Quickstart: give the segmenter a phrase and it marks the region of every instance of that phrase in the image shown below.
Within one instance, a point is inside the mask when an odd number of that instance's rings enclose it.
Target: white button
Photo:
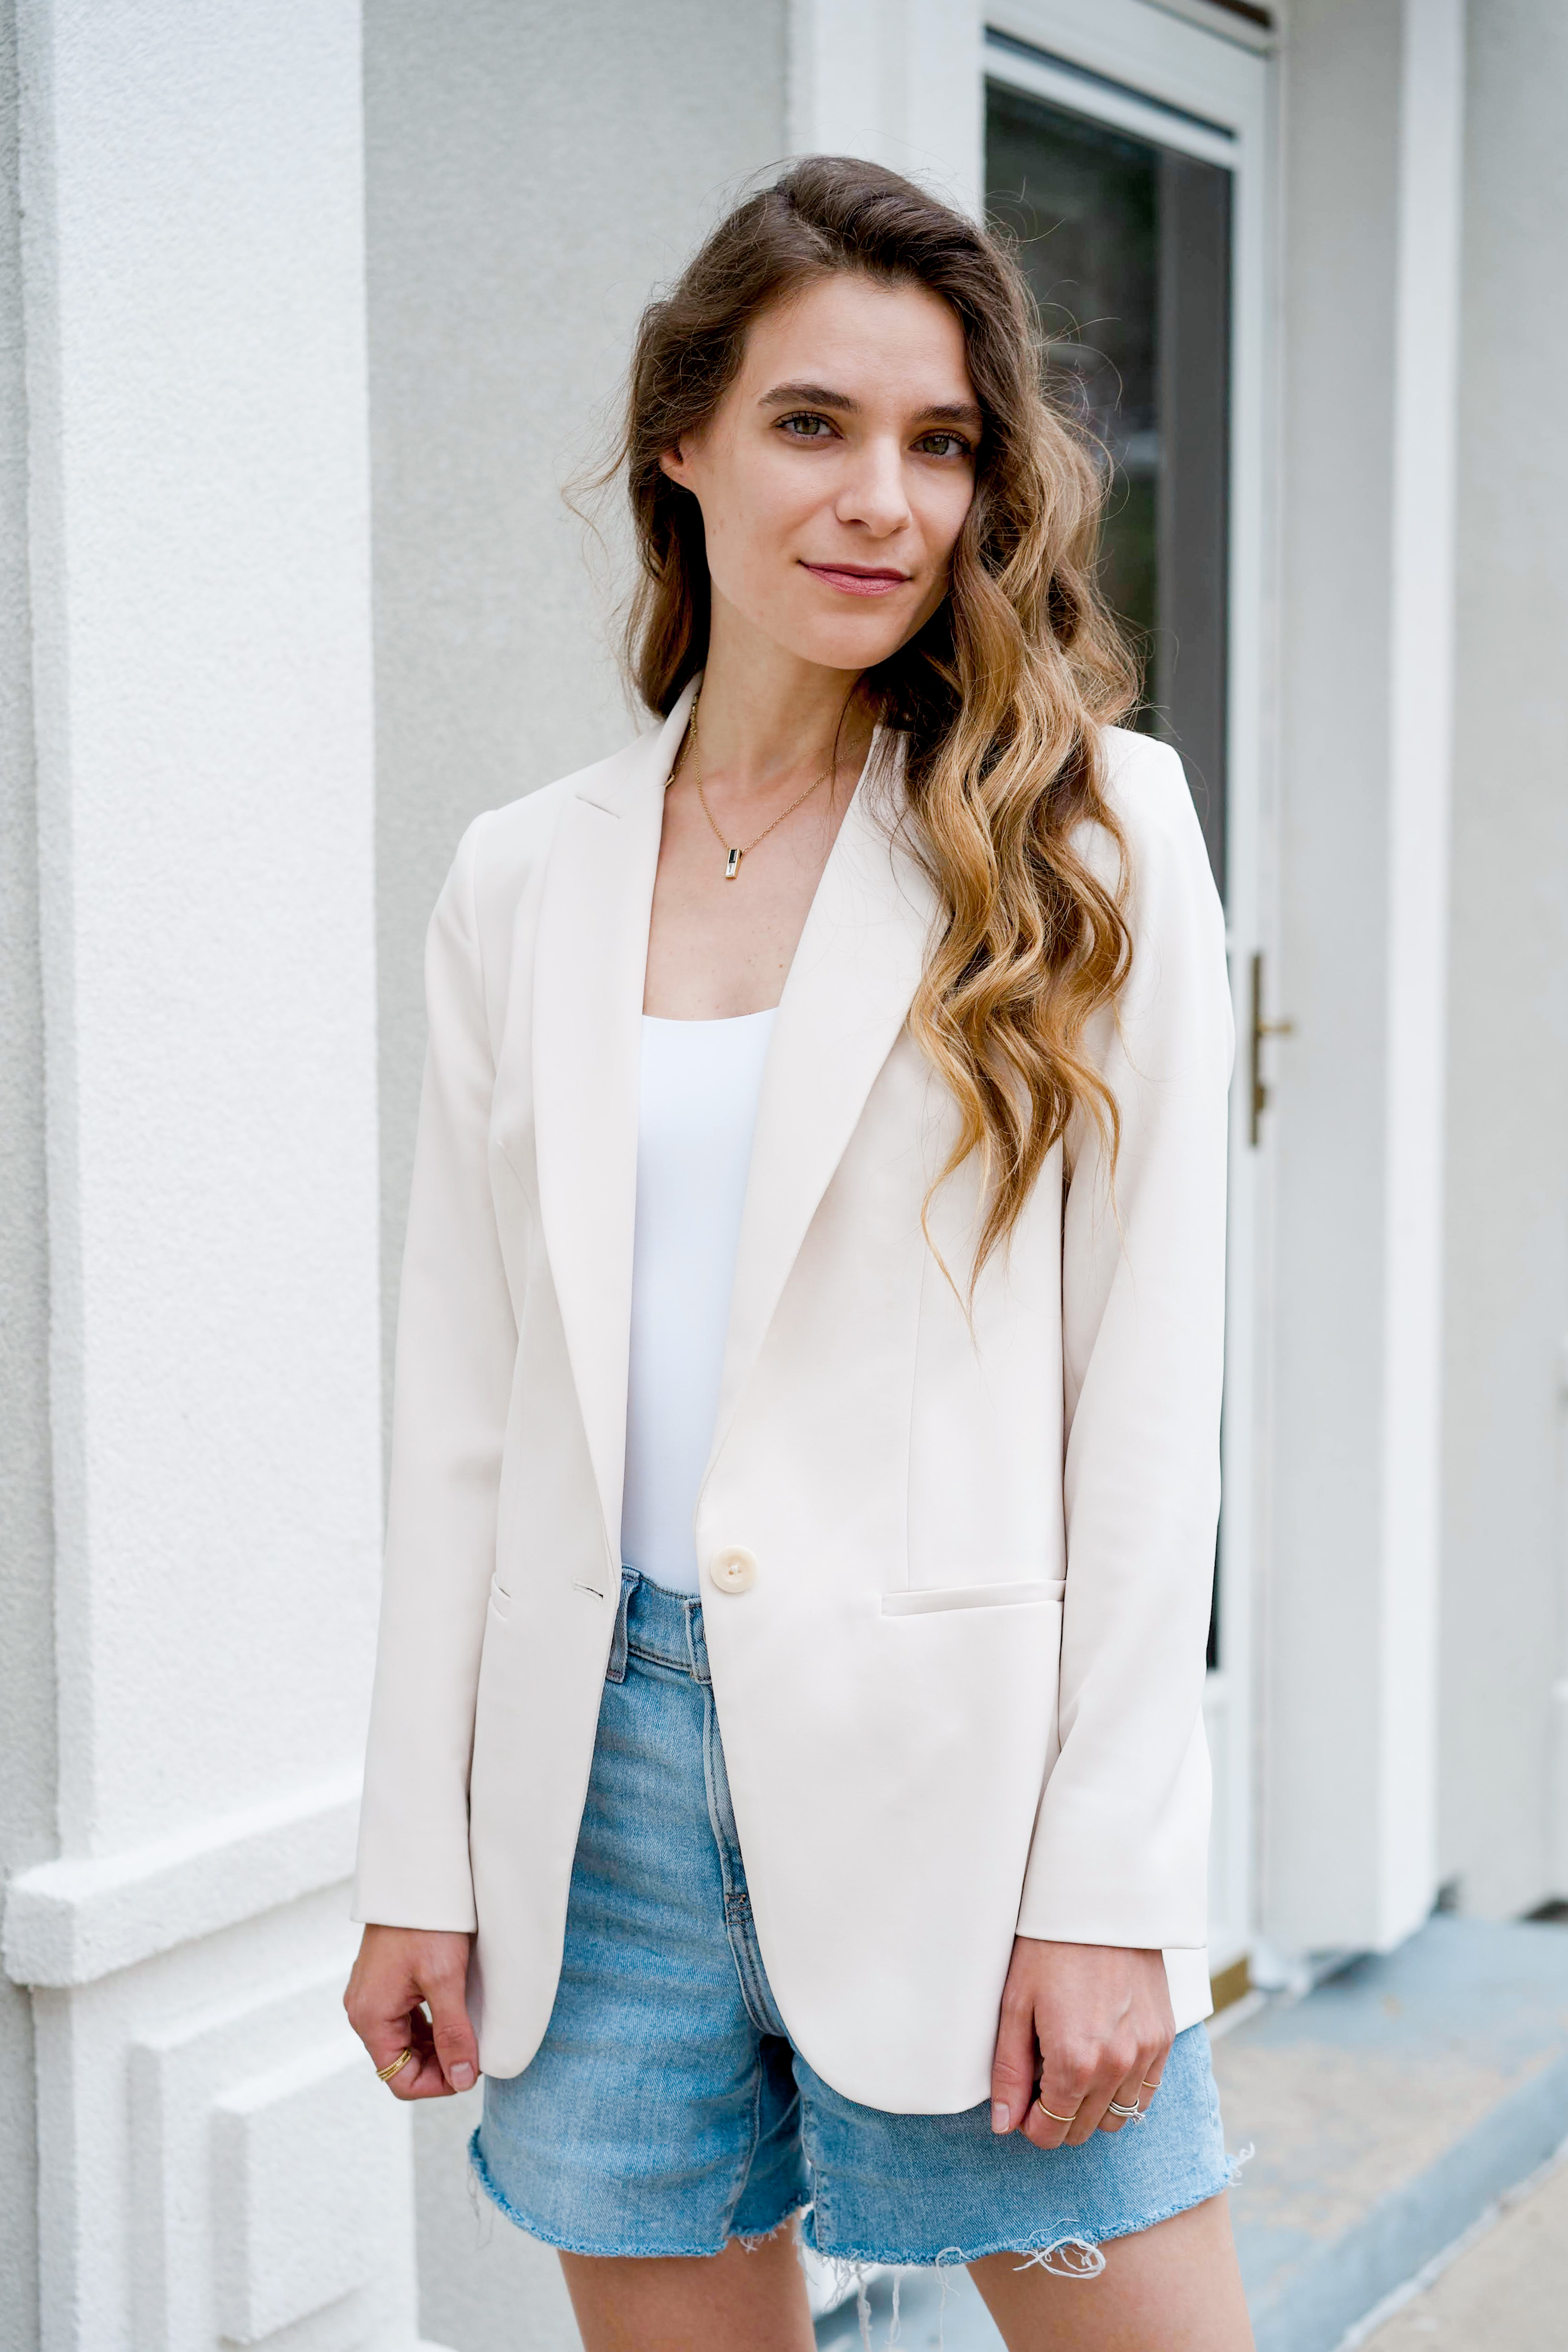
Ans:
[[[727,1546],[714,1554],[709,1563],[709,1577],[718,1590],[728,1594],[740,1594],[750,1589],[757,1578],[757,1560],[750,1549],[738,1546]]]

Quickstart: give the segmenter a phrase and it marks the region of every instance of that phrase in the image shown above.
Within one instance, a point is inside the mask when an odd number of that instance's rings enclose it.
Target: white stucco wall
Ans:
[[[1298,1025],[1277,1066],[1272,1518],[1261,1664],[1264,1772],[1261,1917],[1268,1937],[1288,1948],[1387,1947],[1421,1922],[1437,1886],[1445,927],[1449,810],[1456,322],[1459,270],[1463,52],[1459,0],[1300,0],[1291,9],[1281,78],[1282,200],[1278,1007]]]
[[[1370,1656],[1376,1643],[1381,1441],[1379,1322],[1384,1027],[1379,958],[1387,888],[1386,741],[1391,548],[1388,540],[1400,25],[1398,0],[1298,0],[1283,68],[1279,694],[1280,945],[1273,1004],[1297,1023],[1297,1034],[1273,1052],[1277,1150],[1273,1521],[1262,1714],[1270,1769],[1265,1793],[1262,1908],[1267,1930],[1287,1947],[1365,1939],[1331,1916],[1349,1838],[1356,1876],[1371,1875],[1375,1824],[1363,1793],[1364,1695],[1339,1682],[1338,1660]],[[1317,1755],[1327,1786],[1297,1766]]]
[[[7,1874],[54,1852],[55,1728],[47,1364],[48,1288],[43,1105],[43,1047],[26,552],[26,438],[18,204],[15,21],[9,0],[0,0],[0,1871]],[[24,1990],[0,1977],[0,2343],[28,2352],[37,2328],[36,2132],[31,2006]]]
[[[1568,89],[1568,16],[1555,0],[1470,0],[1459,577],[1461,582],[1450,983],[1442,1866],[1466,1907],[1498,1916],[1568,1891],[1568,1754],[1557,1753],[1557,1820],[1550,1809],[1552,1683],[1568,1674],[1568,1526],[1563,1473],[1564,1339],[1568,1337],[1568,446],[1561,419],[1568,369],[1568,162],[1562,131]]]
[[[344,1892],[379,1582],[380,1468],[372,684],[360,33],[357,0],[286,0],[258,13],[178,0],[22,0],[19,26],[28,562],[36,708],[48,1246],[58,1853],[12,1879],[4,1919],[6,1973],[29,1987],[37,2050],[42,2341],[47,2352],[197,2352],[287,2326],[298,2348],[409,2343],[414,2322],[408,2119],[380,2091],[340,2011],[352,1937]]]

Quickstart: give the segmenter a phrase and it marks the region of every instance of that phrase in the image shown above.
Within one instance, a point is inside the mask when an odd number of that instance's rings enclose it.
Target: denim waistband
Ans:
[[[695,1595],[676,1593],[653,1582],[633,1568],[623,1566],[620,1597],[606,1675],[607,1681],[624,1682],[629,1657],[688,1675],[706,1685],[711,1682],[703,1630],[701,1601]]]

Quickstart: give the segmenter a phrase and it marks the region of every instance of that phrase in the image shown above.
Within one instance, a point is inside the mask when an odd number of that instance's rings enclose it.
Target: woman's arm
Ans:
[[[475,909],[475,865],[483,818],[467,833],[430,921],[425,962],[429,1029],[401,1286],[384,1594],[362,1812],[353,1916],[389,1927],[467,1935],[476,1925],[468,1854],[468,1790],[479,1657],[495,1547],[502,1442],[518,1339],[494,1213],[487,1157],[494,1070]]]
[[[998,2063],[1017,2069],[1005,2018],[1030,2010],[1047,2068],[1047,2104],[1068,2113],[1075,2085],[1087,2110],[1109,2086],[1159,2073],[1148,2053],[1169,2046],[1171,2016],[1160,1950],[1205,1943],[1209,1775],[1201,1711],[1218,1504],[1218,1444],[1224,1328],[1227,1096],[1234,1042],[1221,910],[1180,762],[1165,746],[1121,740],[1120,758],[1131,763],[1114,796],[1129,839],[1131,970],[1115,1012],[1099,1015],[1089,1046],[1121,1114],[1116,1171],[1090,1119],[1075,1122],[1062,1236],[1067,1574],[1058,1705],[1059,1754],[1042,1795],[1022,1895]]]

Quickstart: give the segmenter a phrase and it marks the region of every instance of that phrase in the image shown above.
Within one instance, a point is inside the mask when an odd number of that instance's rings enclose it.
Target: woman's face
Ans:
[[[885,659],[921,628],[946,594],[951,555],[973,498],[982,417],[969,377],[960,321],[946,303],[920,286],[889,286],[843,271],[817,280],[752,324],[741,369],[710,419],[662,460],[667,474],[694,493],[701,508],[713,596],[794,656],[833,669],[861,671]]]

